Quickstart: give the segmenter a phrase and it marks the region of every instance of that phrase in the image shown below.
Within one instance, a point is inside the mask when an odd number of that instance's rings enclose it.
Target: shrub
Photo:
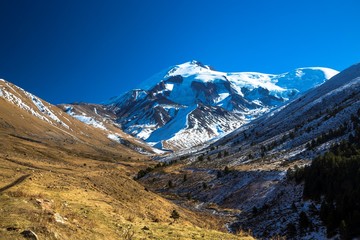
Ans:
[[[183,182],[187,181],[187,174],[184,174],[183,178]]]
[[[171,188],[173,187],[173,184],[171,180],[169,180],[168,183],[168,187]]]
[[[171,214],[170,217],[171,218],[175,220],[173,221],[175,221],[180,218],[180,216],[178,212],[174,209]]]

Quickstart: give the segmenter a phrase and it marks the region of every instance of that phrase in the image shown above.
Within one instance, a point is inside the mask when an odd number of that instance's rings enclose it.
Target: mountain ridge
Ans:
[[[360,75],[360,64],[355,64],[337,75],[322,85],[308,92],[299,98],[280,109],[272,113],[262,116],[243,128],[237,130],[230,134],[224,139],[220,140],[218,144],[228,144],[225,142],[245,142],[254,141],[254,144],[271,139],[277,135],[288,135],[291,133],[293,139],[288,138],[288,141],[294,142],[295,145],[282,145],[284,149],[298,146],[305,150],[305,144],[322,134],[326,134],[331,131],[335,131],[344,121],[348,121],[352,114],[356,114],[357,101],[359,97],[356,89],[358,88]],[[257,133],[257,140],[254,139],[255,135],[249,133]],[[244,135],[247,135],[246,140]]]
[[[131,143],[131,148],[136,151],[140,150],[144,153],[150,154],[154,153],[148,145],[122,132],[119,128],[110,126],[110,124],[105,125],[108,129],[104,127],[103,123],[94,121],[88,123],[92,124],[84,125],[83,120],[90,120],[85,118],[79,120],[64,113],[62,109],[55,106],[17,86],[5,80],[1,79],[0,82],[0,100],[4,102],[3,107],[8,106],[14,108],[14,113],[12,114],[19,112],[19,116],[24,119],[30,118],[30,116],[26,117],[25,113],[30,113],[34,127],[47,129],[48,132],[53,132],[49,134],[40,130],[38,133],[32,133],[32,135],[39,135],[39,139],[48,138],[56,133],[60,139],[65,138],[65,141],[76,141],[82,144],[89,142],[87,137],[96,135],[98,137],[93,137],[93,140],[97,140],[103,144],[108,144],[115,141],[109,138],[109,134],[115,135],[127,142]],[[26,134],[28,132],[33,132],[33,130],[23,130],[22,134]],[[17,128],[24,129],[28,129],[24,126],[17,125]],[[18,121],[14,119],[13,122],[9,120],[9,124],[17,123]],[[5,119],[10,118],[8,111],[3,112],[8,114]],[[90,132],[89,131],[92,127],[96,128]],[[116,143],[121,146],[119,139]],[[99,108],[100,113],[100,105]]]
[[[315,67],[299,68],[291,72],[276,75],[252,72],[228,73],[216,71],[212,68],[197,61],[190,61],[164,70],[150,78],[137,88],[117,97],[111,99],[107,104],[108,108],[117,115],[116,122],[120,124],[123,130],[132,135],[142,139],[156,147],[174,150],[192,147],[219,136],[230,132],[253,119],[293,98],[302,92],[323,83],[324,81],[338,72],[328,68]],[[198,111],[204,106],[214,111]],[[183,113],[186,108],[187,114],[185,118],[177,113]],[[191,120],[199,122],[199,124],[188,124]],[[223,112],[224,118],[216,113]],[[166,136],[165,131],[173,133]],[[176,124],[177,130],[173,129]],[[197,110],[196,114],[192,111]]]

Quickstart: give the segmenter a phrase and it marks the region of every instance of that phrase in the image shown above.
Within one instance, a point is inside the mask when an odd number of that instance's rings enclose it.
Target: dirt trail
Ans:
[[[24,175],[20,177],[13,182],[1,188],[0,189],[0,193],[1,193],[6,190],[21,183],[27,178],[32,175],[30,174],[26,174],[28,175]]]

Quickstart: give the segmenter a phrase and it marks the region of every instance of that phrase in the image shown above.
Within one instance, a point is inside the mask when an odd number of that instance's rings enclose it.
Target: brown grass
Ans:
[[[20,232],[26,229],[32,230],[42,239],[206,239],[243,239],[241,237],[218,231],[221,227],[222,222],[210,215],[197,213],[182,208],[150,191],[146,191],[142,185],[132,179],[139,170],[155,164],[145,156],[137,153],[108,139],[106,133],[72,119],[55,106],[51,106],[61,120],[70,125],[70,131],[57,124],[51,125],[41,120],[0,98],[0,189],[4,189],[0,193],[0,239],[23,239]],[[169,217],[173,209],[180,213],[180,218],[175,222]],[[16,181],[27,174],[31,175],[22,181]]]
[[[5,239],[21,239],[20,231],[31,228],[42,239],[203,239],[237,239],[237,236],[213,230],[221,228],[219,220],[211,216],[192,212],[176,205],[150,191],[146,191],[144,187],[131,179],[136,172],[147,165],[152,163],[147,160],[132,162],[126,159],[115,163],[108,161],[100,161],[94,160],[95,156],[90,159],[80,156],[69,156],[66,151],[61,151],[50,148],[37,148],[35,152],[18,142],[14,142],[12,146],[18,149],[22,147],[27,151],[26,155],[16,152],[12,153],[8,152],[6,156],[0,157],[0,177],[1,183],[0,188],[13,182],[20,177],[27,174],[32,174],[26,180],[0,193],[0,216],[7,216],[0,218],[0,235]],[[174,223],[169,214],[175,209],[180,213],[180,219]],[[64,224],[55,221],[54,214],[57,213],[66,220]],[[49,203],[45,210],[37,200],[43,200]]]

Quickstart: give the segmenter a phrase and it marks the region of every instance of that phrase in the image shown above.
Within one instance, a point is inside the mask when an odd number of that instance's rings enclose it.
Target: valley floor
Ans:
[[[287,169],[306,164],[308,161],[285,162],[281,161],[267,162],[255,161],[251,163],[229,167],[222,165],[225,161],[216,159],[205,159],[195,160],[191,158],[175,161],[171,164],[156,168],[138,180],[149,189],[175,202],[188,209],[200,211],[223,217],[227,222],[226,226],[230,232],[248,232],[261,239],[326,239],[326,231],[318,216],[320,205],[311,201],[306,201],[302,199],[303,184],[296,184],[294,180],[287,179]],[[306,214],[311,220],[311,229],[300,228],[300,214]]]
[[[30,230],[37,235],[39,239],[253,239],[251,238],[227,233],[223,227],[224,221],[209,214],[190,211],[178,206],[151,192],[131,178],[138,170],[154,163],[145,159],[130,159],[126,157],[102,156],[106,161],[98,161],[95,156],[83,155],[79,154],[75,156],[64,150],[45,146],[38,143],[25,140],[21,142],[11,142],[2,141],[3,151],[0,156],[0,239],[24,239],[22,233],[26,230]],[[170,217],[174,209],[180,216],[177,220]]]

